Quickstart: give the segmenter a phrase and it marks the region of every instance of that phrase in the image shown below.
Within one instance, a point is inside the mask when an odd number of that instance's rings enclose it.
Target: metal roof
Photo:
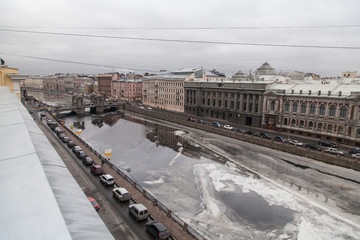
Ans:
[[[15,94],[11,94],[8,87],[0,87],[0,177],[1,187],[0,202],[4,207],[0,215],[1,228],[0,239],[93,239],[97,238],[106,239],[113,239],[113,237],[79,186],[66,167],[64,163],[43,133],[38,127],[29,113],[18,99]]]

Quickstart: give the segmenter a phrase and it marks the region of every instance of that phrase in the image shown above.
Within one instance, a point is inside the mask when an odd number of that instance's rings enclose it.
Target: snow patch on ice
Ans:
[[[169,164],[170,167],[180,155],[181,157],[181,155],[183,148],[184,147],[180,147],[178,151],[179,151],[175,157],[173,158]]]
[[[153,185],[157,184],[161,184],[164,183],[164,179],[163,181],[164,176],[161,176],[158,180],[148,181],[144,181],[145,184]]]
[[[186,134],[186,132],[181,130],[176,130],[174,133],[174,135],[178,136]]]

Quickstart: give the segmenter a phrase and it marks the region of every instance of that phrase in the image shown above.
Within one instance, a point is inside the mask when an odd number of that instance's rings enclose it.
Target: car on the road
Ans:
[[[336,148],[327,147],[326,149],[325,147],[325,152],[338,155],[343,155],[344,153]]]
[[[78,151],[82,151],[81,147],[76,145],[72,147],[72,151],[75,153]]]
[[[132,204],[128,206],[129,213],[130,213],[135,217],[136,221],[139,221],[147,219],[149,215],[147,208],[142,204]]]
[[[352,148],[349,150],[349,154],[360,154],[360,148]]]
[[[65,136],[60,139],[65,143],[68,143],[70,141],[69,137]]]
[[[148,110],[152,110],[152,109],[149,105],[147,108]]]
[[[331,141],[320,139],[319,141],[319,145],[332,148],[336,148],[337,146],[336,144],[331,142]]]
[[[233,127],[230,125],[225,125],[222,127],[229,130],[233,130]]]
[[[49,123],[48,124],[49,126],[54,132],[55,130],[58,126],[58,124],[53,122]]]
[[[289,143],[296,146],[302,146],[305,145],[301,142],[297,140],[290,140]]]
[[[87,155],[84,151],[80,150],[82,151],[79,151],[75,152],[76,156],[80,159],[83,159],[88,156]]]
[[[93,197],[88,197],[88,199],[94,208],[95,210],[99,210],[100,208],[100,206],[97,202]]]
[[[194,122],[195,122],[195,119],[191,117],[188,117],[187,121]]]
[[[241,133],[245,133],[246,132],[242,129],[240,128],[237,128],[236,131]]]
[[[275,141],[282,142],[286,142],[286,141],[283,137],[279,136],[275,136],[274,139]]]
[[[309,143],[305,145],[306,148],[318,151],[322,151],[322,148],[314,144]]]
[[[220,128],[221,126],[219,122],[214,122],[213,121],[212,126]]]
[[[144,106],[141,106],[138,108],[144,110],[145,109]]]
[[[100,182],[106,186],[109,186],[114,184],[114,178],[109,174],[104,174],[100,176]]]
[[[360,159],[360,153],[354,153],[356,154],[352,154],[352,157],[356,159]]]
[[[251,130],[247,130],[246,133],[246,134],[254,136],[257,136],[257,133],[255,131]]]
[[[69,142],[67,144],[68,147],[71,148],[75,146],[75,143],[73,141],[69,140]]]
[[[94,164],[92,166],[91,164],[90,171],[90,172],[94,174],[95,175],[99,175],[104,173],[103,170],[100,165]]]
[[[261,133],[260,131],[259,135],[261,138],[270,139],[272,138],[266,133],[262,132]]]
[[[60,133],[58,136],[61,141],[62,139],[63,138],[66,136],[64,133]]]
[[[202,119],[198,119],[197,122],[197,123],[201,124],[205,124],[205,123]]]
[[[161,240],[166,239],[168,239],[170,235],[168,230],[161,222],[155,221],[151,221],[146,223],[146,229],[151,235],[157,239]]]
[[[113,195],[118,201],[123,202],[128,201],[130,198],[131,197],[129,192],[124,188],[120,187],[116,188],[115,187],[112,191]]]
[[[93,164],[94,163],[91,157],[87,156],[83,158],[82,161],[84,165],[89,166]]]

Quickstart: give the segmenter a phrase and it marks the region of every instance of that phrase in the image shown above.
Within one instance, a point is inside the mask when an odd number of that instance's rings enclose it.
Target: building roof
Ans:
[[[269,63],[266,62],[260,66],[254,73],[254,75],[277,75],[278,73],[276,71]]]
[[[92,239],[96,238],[113,239],[111,234],[96,212],[79,186],[66,167],[64,163],[43,133],[38,127],[29,113],[18,99],[15,94],[11,94],[8,87],[0,87],[0,177],[1,187],[0,202],[4,207],[0,216],[1,227],[0,239]]]

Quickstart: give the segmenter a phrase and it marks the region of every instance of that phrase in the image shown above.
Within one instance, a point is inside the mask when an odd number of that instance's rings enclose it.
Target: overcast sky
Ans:
[[[0,27],[0,56],[8,65],[19,69],[20,73],[29,74],[80,73],[98,73],[133,70],[137,72],[164,69],[170,71],[186,67],[216,69],[230,75],[240,70],[246,73],[255,70],[267,60],[277,71],[289,72],[298,71],[318,73],[322,76],[340,76],[342,71],[360,71],[360,20],[359,16],[360,0],[335,1],[331,0],[218,0],[163,0],[159,1],[149,0],[106,0],[102,1],[82,0],[64,0],[60,1],[38,0],[10,0],[1,2]],[[56,35],[3,31],[4,29],[20,31],[29,31],[143,38],[170,39],[200,41],[267,44],[355,47],[359,49],[304,48],[198,43],[135,40],[114,38]],[[336,26],[340,25],[358,25],[356,27],[290,28],[215,29],[173,29],[176,28],[220,28],[239,27]],[[104,65],[115,67],[90,66],[13,56],[9,54]],[[172,29],[152,29],[154,28],[174,28]]]

